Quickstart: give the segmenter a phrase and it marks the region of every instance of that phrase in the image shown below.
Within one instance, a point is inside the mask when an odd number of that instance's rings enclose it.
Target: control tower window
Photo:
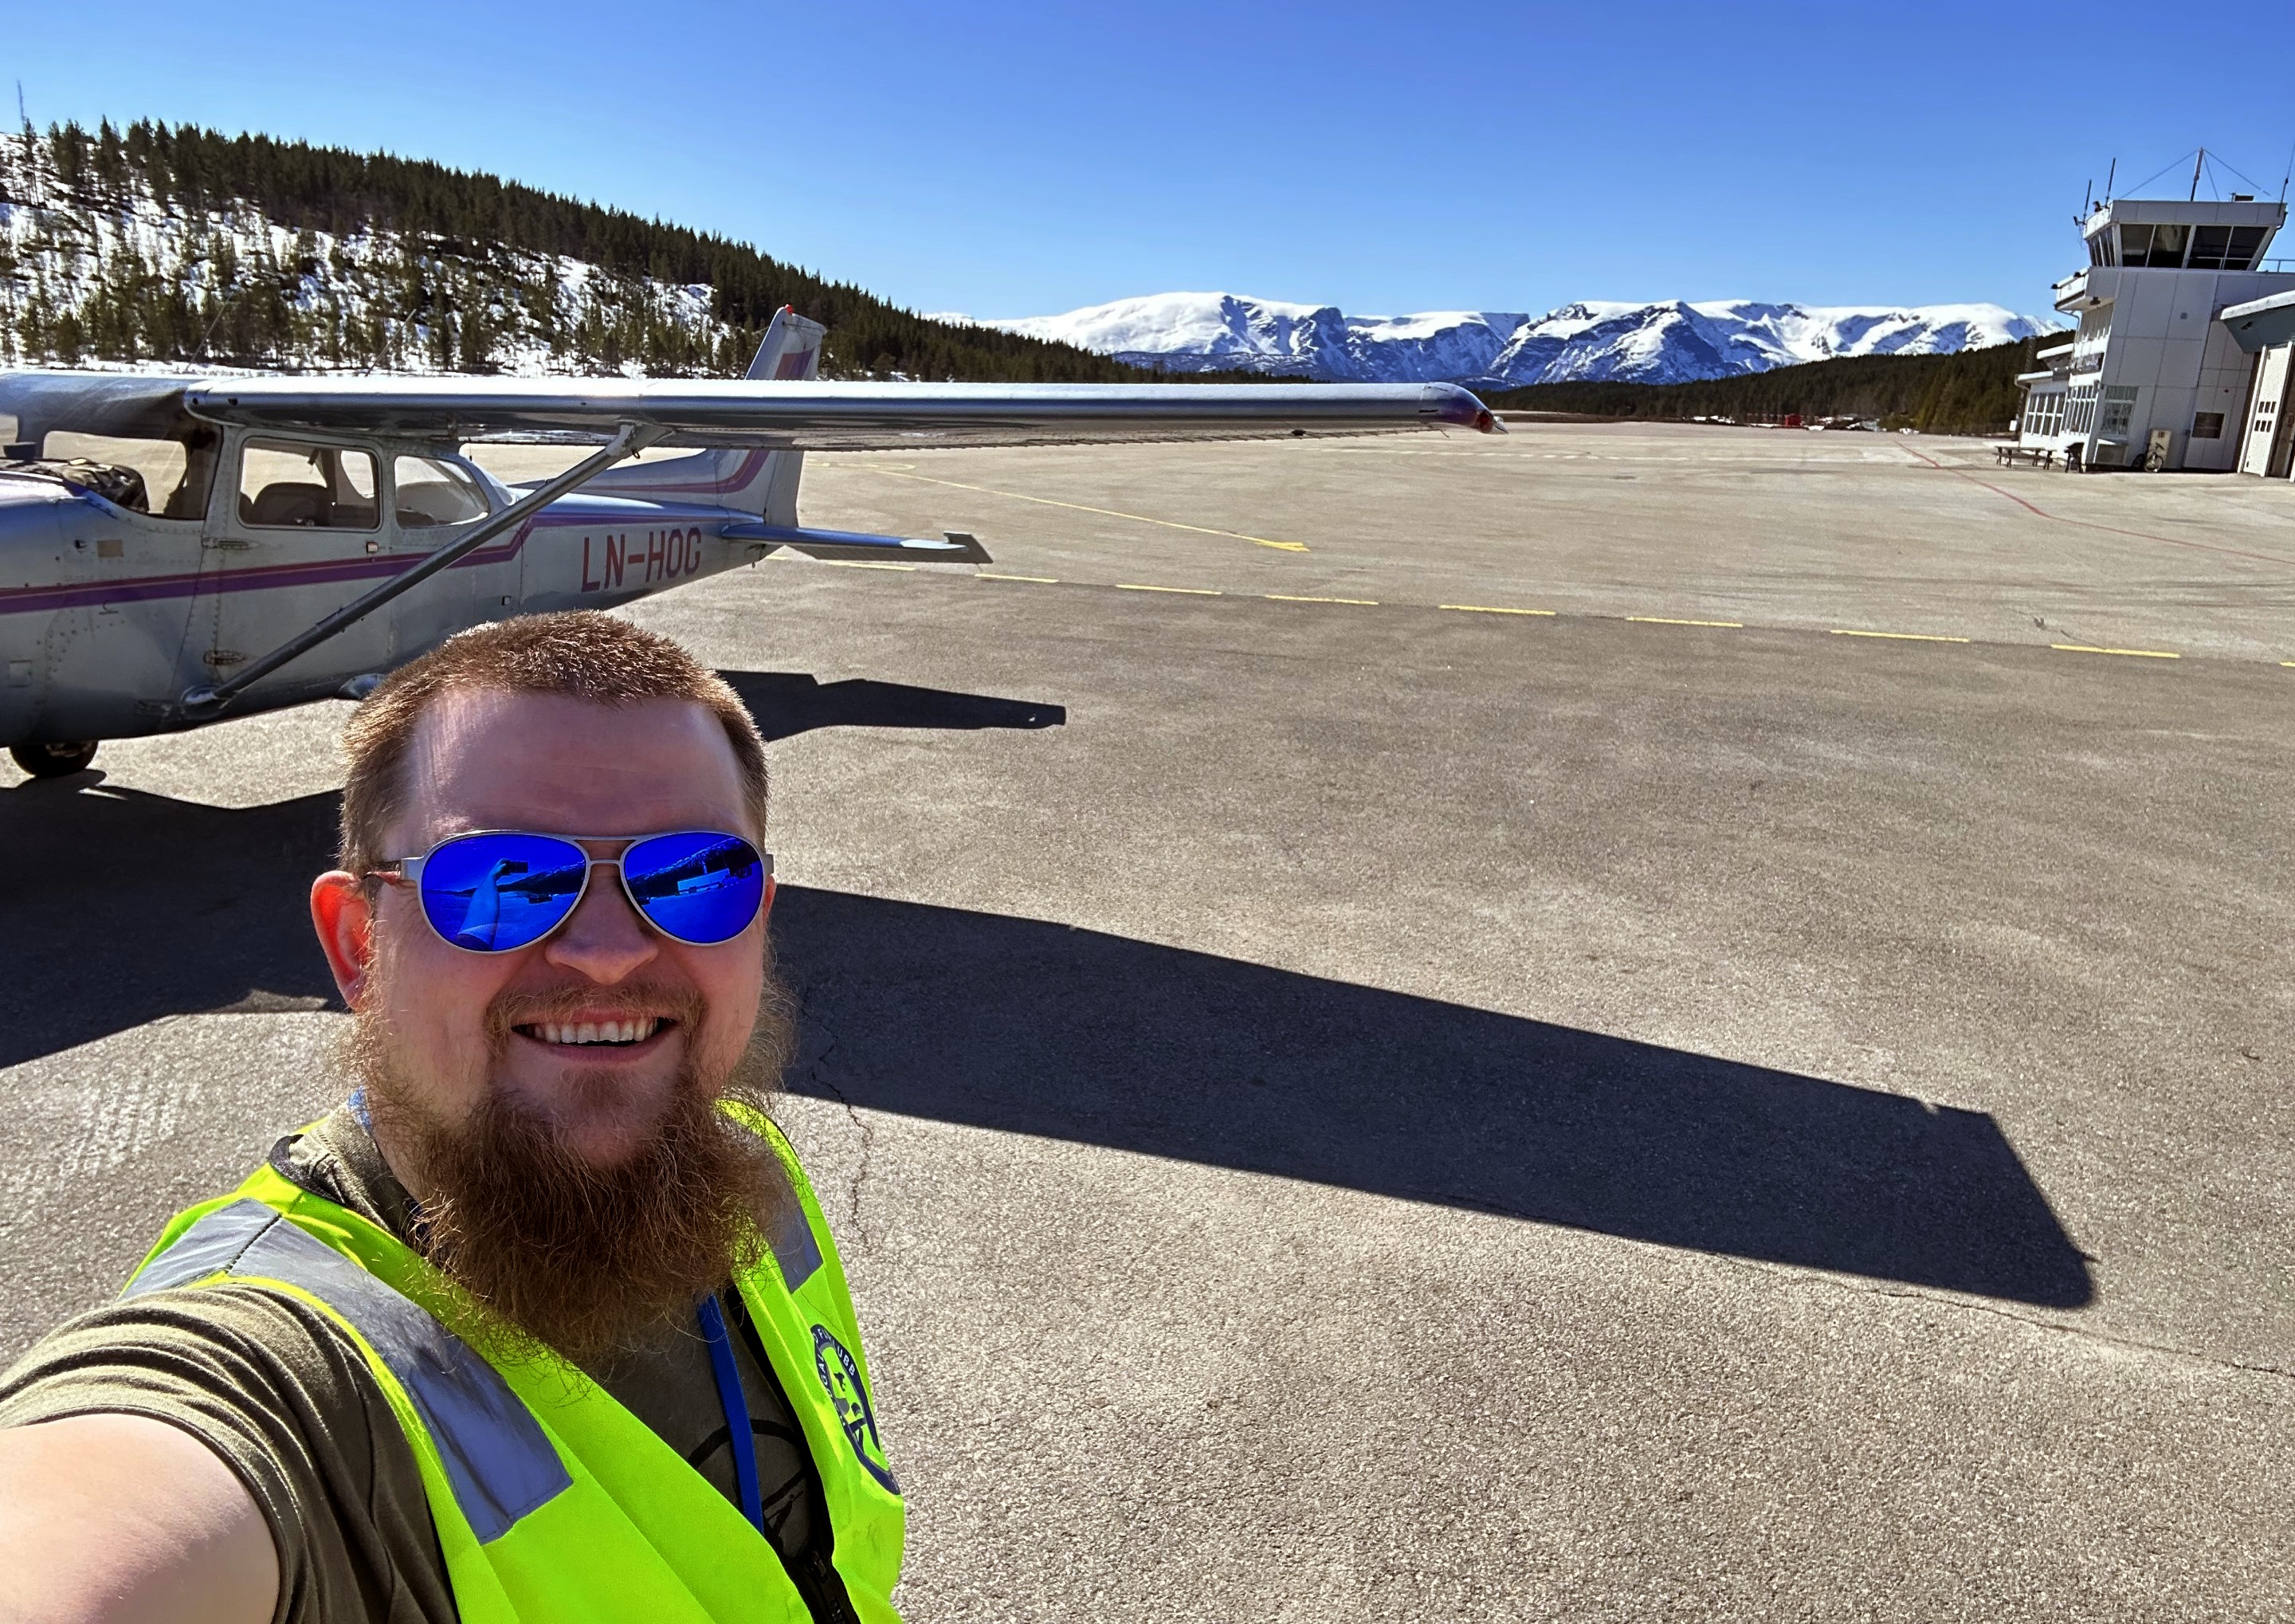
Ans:
[[[249,526],[374,529],[379,522],[376,458],[369,452],[338,447],[249,440],[243,452],[239,494],[240,521]]]
[[[2183,224],[2128,224],[2120,226],[2122,264],[2128,267],[2171,268],[2181,267],[2192,228]]]
[[[2200,225],[2193,228],[2188,266],[2194,269],[2226,269],[2226,260],[2231,246],[2233,228],[2227,225]]]
[[[2266,228],[2262,226],[2242,226],[2232,228],[2229,247],[2225,258],[2224,268],[2234,270],[2250,270],[2268,234]]]

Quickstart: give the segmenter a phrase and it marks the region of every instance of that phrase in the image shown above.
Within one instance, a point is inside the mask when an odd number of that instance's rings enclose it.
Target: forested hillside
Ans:
[[[1072,346],[924,318],[736,241],[425,161],[142,121],[118,130],[108,122],[92,134],[71,124],[0,137],[0,365],[198,363],[260,368],[739,375],[774,312],[785,304],[825,324],[824,376],[1093,382],[1151,376]]]
[[[1682,419],[1723,417],[1744,420],[1771,420],[1792,412],[1809,418],[1837,416],[1877,420],[1885,427],[1941,433],[2001,433],[2020,409],[2016,374],[2035,369],[2034,353],[2067,336],[2050,334],[1950,355],[1863,356],[1838,358],[1735,377],[1664,386],[1617,383],[1568,383],[1537,386],[1491,395],[1487,402],[1496,408],[1550,411],[1614,418]]]

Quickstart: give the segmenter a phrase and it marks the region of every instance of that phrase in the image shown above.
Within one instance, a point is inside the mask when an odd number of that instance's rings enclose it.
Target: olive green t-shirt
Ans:
[[[415,1458],[397,1420],[356,1347],[328,1317],[282,1291],[238,1283],[153,1292],[85,1312],[48,1334],[0,1378],[0,1427],[94,1413],[133,1413],[169,1422],[203,1440],[236,1472],[268,1520],[280,1559],[279,1624],[447,1624],[458,1616]],[[751,1418],[769,1535],[817,1618],[843,1618],[850,1606],[828,1560],[827,1520],[817,1475],[788,1400],[739,1323],[739,1296],[728,1290],[735,1354]],[[665,1327],[641,1348],[589,1373],[725,1495],[738,1503],[727,1417],[698,1323]],[[275,1149],[272,1163],[298,1184],[406,1239],[416,1208],[356,1117],[345,1107]]]

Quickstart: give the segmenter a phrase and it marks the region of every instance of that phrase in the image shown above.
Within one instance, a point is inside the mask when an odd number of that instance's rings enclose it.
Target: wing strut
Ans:
[[[659,440],[666,431],[656,426],[624,421],[609,444],[550,480],[545,481],[491,518],[478,524],[282,645],[248,664],[224,681],[188,689],[179,700],[186,718],[210,720],[239,693],[449,567],[569,491]]]

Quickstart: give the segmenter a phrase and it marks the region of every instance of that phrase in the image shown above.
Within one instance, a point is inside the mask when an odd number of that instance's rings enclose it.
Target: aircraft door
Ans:
[[[376,450],[355,445],[249,436],[227,460],[226,483],[208,510],[201,612],[194,616],[194,640],[205,643],[198,657],[211,680],[220,680],[319,621],[391,573],[381,502],[381,463]],[[388,669],[393,652],[393,622],[387,611],[363,620],[255,686],[251,694],[288,703],[331,692],[351,676]]]
[[[457,530],[486,518],[492,509],[478,480],[456,457],[402,453],[390,458],[389,551],[401,568],[453,541]],[[395,617],[393,657],[399,662],[412,658],[459,631],[504,613],[495,606],[503,593],[516,592],[516,566],[509,538],[496,538],[470,557],[427,581],[382,611]]]

